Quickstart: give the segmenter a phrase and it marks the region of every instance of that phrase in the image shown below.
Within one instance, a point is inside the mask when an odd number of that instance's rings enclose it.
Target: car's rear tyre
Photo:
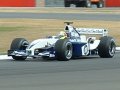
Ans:
[[[10,50],[15,50],[13,51],[18,50],[25,50],[27,45],[29,44],[27,40],[23,38],[16,38],[12,41],[11,45]],[[13,56],[11,57],[15,60],[24,60],[28,57],[26,56]]]
[[[104,36],[106,37],[101,37],[99,46],[98,47],[98,55],[103,58],[112,58],[114,56],[116,48],[115,42],[113,38],[108,36]]]
[[[72,58],[72,54],[73,50],[72,51],[73,47],[72,49],[72,43],[67,39],[61,39],[57,41],[55,45],[55,55],[58,60],[63,61],[67,61],[71,59]]]

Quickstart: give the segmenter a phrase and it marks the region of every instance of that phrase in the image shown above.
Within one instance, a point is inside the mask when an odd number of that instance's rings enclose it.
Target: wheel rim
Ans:
[[[109,48],[109,54],[112,56],[114,56],[115,52],[115,44],[113,43],[112,42]]]
[[[67,45],[65,53],[65,55],[67,59],[71,59],[72,55],[72,47],[70,43],[69,45]]]
[[[25,50],[29,43],[28,41],[23,41],[21,47],[20,48],[21,50]]]

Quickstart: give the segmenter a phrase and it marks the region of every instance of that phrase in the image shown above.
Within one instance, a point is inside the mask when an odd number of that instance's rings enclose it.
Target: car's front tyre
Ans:
[[[63,61],[67,61],[71,59],[72,57],[73,50],[72,43],[67,39],[61,39],[57,41],[55,45],[55,55],[58,60]]]
[[[30,43],[25,39],[23,38],[15,38],[12,42],[10,48],[10,50],[16,51],[17,50],[25,50],[27,45]],[[12,58],[15,60],[24,60],[28,57],[26,56],[14,56],[13,54]]]

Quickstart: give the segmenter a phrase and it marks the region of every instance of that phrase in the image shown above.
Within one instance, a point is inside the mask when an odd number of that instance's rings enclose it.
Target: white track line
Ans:
[[[12,57],[8,57],[7,55],[0,55],[0,60],[11,59],[12,59]]]
[[[119,51],[120,51],[120,47],[116,47],[116,50]]]
[[[0,55],[0,60],[5,60],[12,59],[12,57],[8,57],[7,55]],[[120,52],[120,47],[116,47],[116,51],[119,52]]]

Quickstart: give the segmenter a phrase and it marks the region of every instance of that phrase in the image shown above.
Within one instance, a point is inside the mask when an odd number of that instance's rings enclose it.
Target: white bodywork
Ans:
[[[26,51],[29,52],[30,50],[31,54],[27,54],[30,56],[34,56],[34,50],[37,49],[49,47],[53,46],[58,39],[52,38],[48,38],[44,39],[39,39],[32,42],[30,44],[27,48]]]

